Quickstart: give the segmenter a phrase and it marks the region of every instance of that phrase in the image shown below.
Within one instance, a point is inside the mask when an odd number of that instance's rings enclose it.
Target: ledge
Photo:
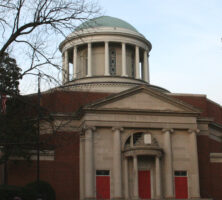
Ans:
[[[210,153],[210,162],[213,163],[222,163],[222,153]]]

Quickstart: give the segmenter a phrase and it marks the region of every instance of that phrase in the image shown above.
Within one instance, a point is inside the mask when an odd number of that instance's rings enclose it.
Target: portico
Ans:
[[[125,188],[125,196],[126,200],[130,195],[132,199],[147,198],[145,199],[153,198],[159,199],[162,197],[161,184],[162,180],[161,179],[161,157],[163,156],[162,151],[157,142],[150,133],[141,132],[135,133],[128,138],[125,145],[123,152],[125,169],[125,184],[124,182]],[[148,171],[149,175],[147,178],[148,182],[143,183],[143,180],[138,175],[139,172],[147,173]],[[129,178],[128,180],[129,173],[132,174],[133,181],[131,186],[133,193],[129,194],[129,189],[128,191],[129,183]],[[129,162],[132,162],[133,164],[132,172],[129,172]],[[156,180],[151,182],[151,171],[153,176]],[[143,189],[148,192],[144,193]],[[155,185],[153,185],[155,181]]]

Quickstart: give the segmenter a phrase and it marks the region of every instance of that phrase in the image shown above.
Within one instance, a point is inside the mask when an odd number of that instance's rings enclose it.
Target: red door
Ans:
[[[146,170],[142,171],[139,171],[138,175],[139,183],[139,197],[142,199],[150,199],[151,197],[151,188],[150,175],[150,171]]]
[[[96,193],[97,199],[110,199],[110,176],[96,176]]]
[[[175,191],[176,199],[187,199],[188,197],[188,190],[187,177],[175,177]]]

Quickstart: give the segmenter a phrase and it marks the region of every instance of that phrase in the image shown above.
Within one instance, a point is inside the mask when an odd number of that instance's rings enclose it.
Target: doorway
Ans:
[[[151,199],[151,186],[150,171],[148,170],[139,170],[138,177],[139,181],[138,179],[139,185],[138,185],[139,187],[139,197],[142,199]]]

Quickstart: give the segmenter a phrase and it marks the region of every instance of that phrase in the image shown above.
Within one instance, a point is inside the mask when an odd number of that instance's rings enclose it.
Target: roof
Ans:
[[[134,27],[130,24],[126,22],[125,21],[118,18],[107,16],[102,16],[100,17],[94,18],[83,23],[75,29],[76,31],[89,28],[102,27],[116,27],[128,29],[132,31],[138,32],[135,27]]]
[[[82,107],[88,104],[95,103],[99,101],[103,101],[106,99],[113,98],[111,97],[116,95],[118,94],[106,93],[91,92],[69,91],[61,91],[57,90],[59,91],[53,91],[49,93],[43,93],[42,96],[41,102],[41,106],[50,112],[55,113],[67,113],[67,114],[75,112]],[[176,98],[196,108],[201,110],[202,111],[200,115],[202,117],[208,117],[213,118],[213,121],[221,125],[222,125],[222,107],[214,102],[206,98],[206,96],[195,96],[191,95],[173,94],[175,95],[170,95],[170,97]],[[33,96],[29,96],[32,98],[32,102],[34,100],[33,98],[37,97],[37,93]]]
[[[198,96],[178,94],[176,95],[171,96],[178,99],[179,99],[193,106],[202,110],[201,117],[208,117],[213,118],[214,122],[218,123],[222,125],[222,107],[216,103],[206,98],[206,96]]]

